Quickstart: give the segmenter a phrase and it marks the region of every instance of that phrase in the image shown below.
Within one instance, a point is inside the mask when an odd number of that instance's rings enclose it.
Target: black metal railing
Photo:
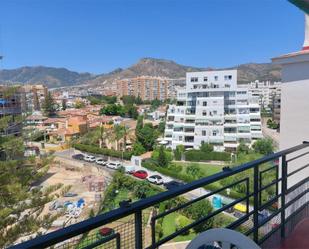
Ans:
[[[126,217],[133,217],[134,227],[134,233],[132,233],[134,244],[132,248],[140,249],[145,248],[156,248],[197,226],[211,219],[220,213],[228,211],[239,203],[243,203],[247,210],[239,217],[225,227],[232,229],[238,229],[262,246],[272,235],[279,231],[282,237],[288,236],[286,225],[296,217],[300,217],[300,213],[308,209],[309,176],[303,173],[309,166],[309,161],[306,157],[309,151],[303,151],[309,148],[309,142],[305,142],[299,145],[232,168],[226,167],[219,173],[189,183],[171,190],[138,201],[78,223],[11,247],[13,249],[43,248],[53,246],[57,249],[57,244],[93,230]],[[244,191],[240,194],[231,193],[233,199],[222,207],[213,211],[206,216],[198,219],[165,237],[157,237],[156,225],[159,219],[171,214],[187,208],[197,202],[218,194],[226,195],[227,189],[232,189],[241,185]],[[143,217],[143,211],[152,207],[155,211],[160,203],[180,197],[192,191],[200,188],[213,190],[191,199],[183,197],[187,201],[162,212],[153,211],[150,220],[149,242],[145,242],[145,235]],[[63,248],[108,248],[103,246],[107,241],[116,240],[113,248],[125,248],[122,242],[122,233],[116,233],[107,239],[96,240],[84,247],[68,246]],[[235,180],[230,184],[214,189],[212,184],[228,178]],[[300,177],[296,184],[289,186],[288,177]],[[266,174],[273,174],[273,178],[264,185],[263,178]],[[297,165],[294,170],[288,166],[294,166],[298,159],[306,161],[305,165]],[[262,202],[262,194],[270,188],[272,188],[266,199]],[[261,218],[262,211],[267,211],[268,215]]]

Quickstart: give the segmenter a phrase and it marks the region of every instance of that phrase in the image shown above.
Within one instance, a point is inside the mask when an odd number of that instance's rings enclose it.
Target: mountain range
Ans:
[[[134,77],[143,75],[154,76],[159,76],[171,78],[178,78],[185,77],[186,72],[200,71],[209,70],[238,69],[238,81],[240,84],[258,80],[263,81],[267,80],[274,81],[281,81],[281,67],[277,65],[273,65],[269,63],[249,63],[227,68],[202,68],[182,65],[170,60],[150,58],[142,58],[135,64],[125,69],[119,68],[109,73],[96,75],[88,73],[80,73],[69,70],[65,68],[60,68],[39,66],[29,67],[30,66],[13,69],[8,69],[0,70],[0,82],[11,84],[17,83],[26,84],[44,84],[50,88],[66,86],[71,86],[85,84],[97,85],[102,84],[110,84],[116,79]]]

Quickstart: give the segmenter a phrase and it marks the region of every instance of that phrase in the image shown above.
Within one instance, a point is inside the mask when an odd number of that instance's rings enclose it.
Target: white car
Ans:
[[[120,163],[118,162],[110,162],[106,164],[107,167],[113,169],[118,169],[122,167]]]
[[[95,162],[96,160],[96,158],[95,157],[90,155],[86,155],[84,158],[85,161],[91,162]]]
[[[158,185],[163,184],[163,178],[159,175],[152,175],[148,177],[147,176],[147,180],[150,182]]]
[[[106,165],[106,160],[105,160],[102,158],[97,158],[96,161],[97,164],[105,166],[103,165]]]

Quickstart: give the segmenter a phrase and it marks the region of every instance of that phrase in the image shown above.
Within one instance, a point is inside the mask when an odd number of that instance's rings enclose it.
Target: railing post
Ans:
[[[281,179],[282,177],[281,186],[281,237],[284,238],[285,236],[285,198],[287,186],[287,166],[286,155],[283,155],[282,157],[281,170]]]
[[[143,236],[142,219],[142,212],[143,211],[139,210],[135,212],[135,248],[138,249],[142,249],[143,247]]]
[[[254,228],[253,233],[253,238],[256,243],[258,243],[259,236],[258,235],[259,227],[258,220],[259,202],[259,165],[255,165],[257,166],[254,166],[254,202],[253,209],[254,207],[253,217],[253,224]]]
[[[152,247],[156,242],[155,230],[156,220],[152,218],[151,221],[151,231],[152,243]]]

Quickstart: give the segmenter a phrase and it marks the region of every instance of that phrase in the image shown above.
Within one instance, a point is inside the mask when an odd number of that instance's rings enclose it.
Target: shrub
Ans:
[[[166,149],[163,149],[167,163],[171,162],[173,158],[172,152]],[[152,157],[152,159],[157,161],[159,159],[160,149],[162,153],[161,145],[158,149],[154,150],[151,157]]]
[[[250,148],[244,143],[242,142],[238,145],[237,150],[238,155],[240,153],[248,154],[250,152]]]
[[[259,154],[267,155],[273,153],[274,148],[273,143],[274,142],[270,139],[259,139],[253,144],[253,148],[256,153],[261,153]]]
[[[214,149],[213,145],[212,145],[208,143],[204,143],[204,141],[200,147],[200,150],[203,152],[207,153],[215,151],[214,150]]]
[[[192,150],[185,152],[186,161],[207,161],[211,160],[218,161],[230,161],[230,153],[224,152],[218,152],[214,151],[207,153],[204,152],[200,150]]]
[[[73,147],[78,150],[90,153],[97,154],[119,158],[122,158],[122,154],[124,159],[129,160],[131,159],[132,153],[133,152],[125,152],[112,150],[110,149],[100,148],[96,146],[91,145],[79,144],[73,144]]]
[[[175,152],[174,150],[174,154],[175,160],[176,160],[180,161],[182,158],[182,154],[184,153],[185,149],[186,148],[182,145],[177,145]]]
[[[208,215],[213,211],[212,206],[209,200],[205,200],[205,199],[195,203],[184,209],[184,214],[191,219],[196,221],[206,217]],[[194,227],[193,229],[198,233],[202,232],[212,227],[213,223],[213,218],[212,218]]]

